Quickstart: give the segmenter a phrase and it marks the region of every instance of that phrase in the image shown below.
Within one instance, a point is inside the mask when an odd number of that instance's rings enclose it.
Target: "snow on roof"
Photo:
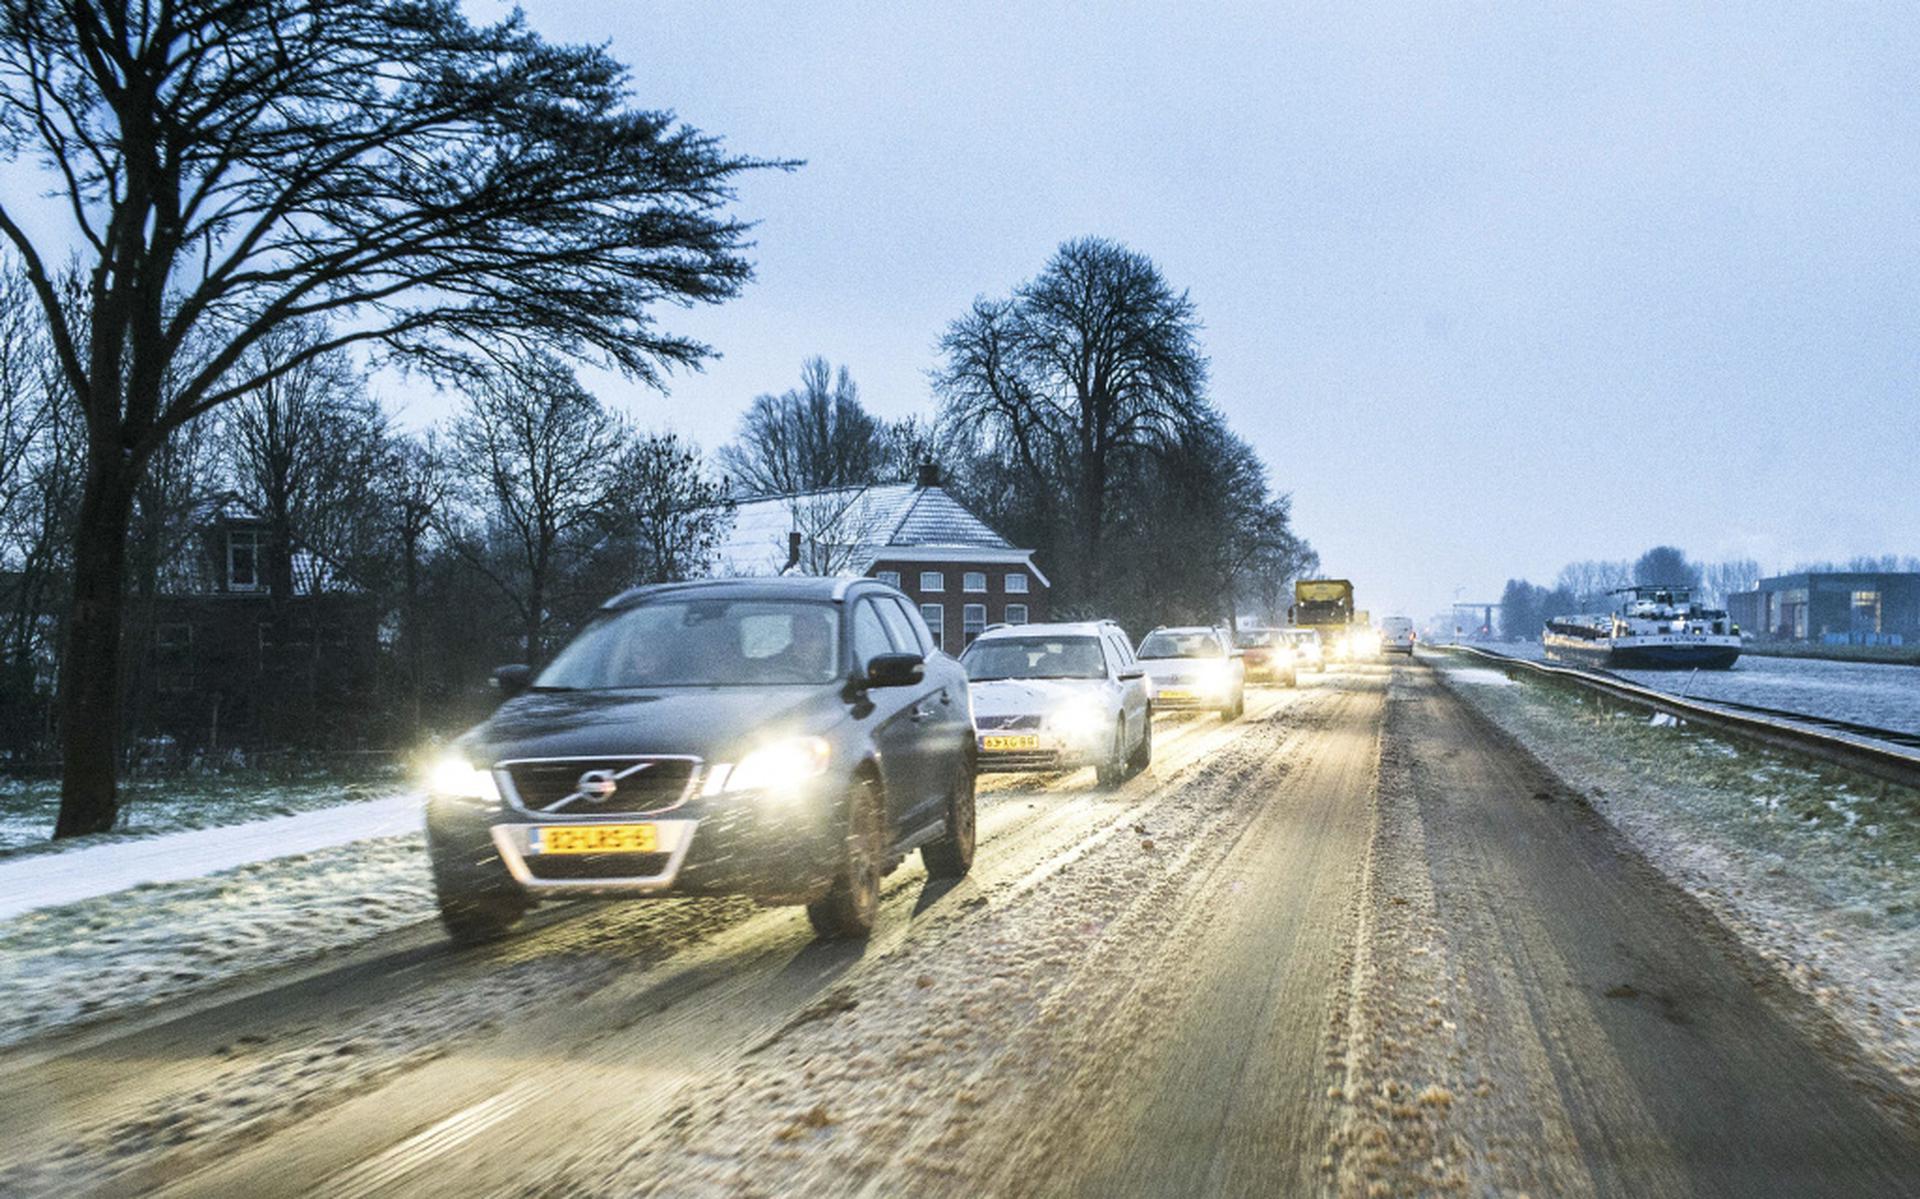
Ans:
[[[1023,554],[939,487],[896,483],[749,499],[736,503],[731,531],[714,556],[717,574],[738,576],[778,574],[788,564],[791,533],[802,535],[800,574],[863,574],[886,547],[946,547],[1003,550],[1011,557]]]

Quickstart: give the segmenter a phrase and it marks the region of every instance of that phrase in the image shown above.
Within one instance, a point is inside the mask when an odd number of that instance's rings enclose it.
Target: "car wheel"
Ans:
[[[1290,688],[1297,688],[1299,684],[1299,678],[1297,669],[1287,674],[1285,681],[1285,685]]]
[[[841,865],[827,894],[807,907],[809,919],[817,933],[826,938],[862,938],[870,934],[877,914],[883,834],[881,791],[872,779],[862,779],[857,781],[848,794],[847,832]]]
[[[524,897],[510,888],[512,884],[501,868],[501,884],[489,886],[474,878],[471,865],[452,861],[444,850],[430,853],[431,873],[442,923],[452,940],[461,945],[483,944],[506,936],[520,921],[530,906]]]
[[[960,878],[968,874],[973,860],[976,837],[975,785],[977,776],[969,754],[963,758],[948,799],[945,836],[922,847],[921,854],[926,873],[933,878]]]
[[[1124,719],[1116,719],[1113,736],[1107,758],[1096,766],[1097,783],[1104,788],[1113,788],[1121,784],[1127,776],[1128,753],[1125,744]]]
[[[1144,731],[1139,745],[1128,760],[1128,771],[1129,775],[1141,773],[1152,763],[1152,749],[1153,727],[1150,710],[1147,716]]]

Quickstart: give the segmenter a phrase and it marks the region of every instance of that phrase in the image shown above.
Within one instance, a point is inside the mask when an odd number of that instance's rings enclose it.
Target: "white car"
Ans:
[[[1120,626],[1110,621],[1002,626],[986,630],[963,654],[960,662],[969,674],[979,771],[1058,771],[1093,765],[1102,786],[1113,786],[1148,766],[1152,757],[1151,695],[1145,674]]]
[[[1216,627],[1193,626],[1154,629],[1139,645],[1137,653],[1153,685],[1153,702],[1158,709],[1189,708],[1217,709],[1225,720],[1235,719],[1244,709],[1245,667],[1242,658],[1225,631]]]
[[[1379,625],[1379,633],[1384,651],[1403,653],[1411,657],[1413,653],[1416,636],[1413,623],[1408,617],[1395,616],[1384,618]]]
[[[1311,628],[1289,627],[1280,631],[1294,646],[1298,669],[1324,673],[1326,668],[1326,655],[1319,631]]]

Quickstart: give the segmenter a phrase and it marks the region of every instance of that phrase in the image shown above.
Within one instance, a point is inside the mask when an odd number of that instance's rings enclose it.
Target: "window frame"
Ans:
[[[265,590],[261,561],[263,539],[261,529],[228,529],[225,533],[225,580],[227,591],[249,593]],[[251,581],[243,584],[236,581],[235,566],[236,539],[245,538],[250,546],[251,556]]]
[[[881,584],[892,587],[897,590],[901,589],[902,577],[900,571],[889,570],[887,571],[876,571],[874,577]]]
[[[1010,603],[1005,606],[1004,614],[1006,623],[1010,625],[1017,625],[1029,623],[1029,606],[1025,603]],[[1014,612],[1017,608],[1019,612],[1019,618],[1015,619]]]
[[[923,603],[918,606],[921,616],[933,641],[934,648],[945,652],[944,628],[944,618],[945,608],[943,604],[933,603]]]
[[[1015,570],[1007,573],[1002,580],[1005,592],[1009,594],[1028,594],[1030,590],[1029,585],[1029,576],[1025,571]]]
[[[924,570],[919,572],[919,591],[923,593],[945,593],[945,571],[928,571]]]
[[[987,606],[983,603],[967,603],[962,605],[962,627],[963,649],[984,632],[987,626]],[[978,613],[978,624],[975,628],[974,613]]]
[[[969,594],[984,594],[988,592],[988,574],[984,571],[964,571],[962,579],[962,592]],[[978,579],[978,586],[974,585]]]

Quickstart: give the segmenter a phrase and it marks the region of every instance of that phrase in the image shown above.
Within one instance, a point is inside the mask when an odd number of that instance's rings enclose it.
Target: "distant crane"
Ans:
[[[1465,634],[1464,621],[1477,611],[1480,617],[1479,625],[1472,632],[1472,636],[1488,638],[1492,637],[1493,610],[1500,605],[1496,602],[1466,602],[1456,601],[1453,605],[1455,616],[1455,639],[1458,640]],[[1463,612],[1469,615],[1463,620]]]

